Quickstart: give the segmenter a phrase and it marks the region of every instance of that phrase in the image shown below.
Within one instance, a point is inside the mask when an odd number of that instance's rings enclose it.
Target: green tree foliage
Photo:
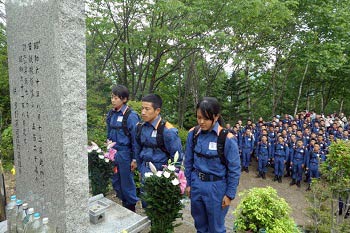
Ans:
[[[8,72],[7,51],[7,44],[5,31],[5,27],[4,25],[0,23],[0,130],[7,128],[10,123],[11,119],[10,110],[10,106],[9,85]]]
[[[216,0],[196,0],[192,1],[178,0],[166,1],[162,0],[148,1],[133,0],[129,1],[88,1],[87,21],[88,53],[88,69],[91,79],[88,90],[92,90],[90,105],[96,106],[95,116],[102,113],[97,110],[107,106],[97,106],[104,97],[108,96],[108,88],[114,83],[121,83],[129,87],[132,99],[138,99],[150,92],[160,93],[164,100],[163,115],[171,122],[188,129],[195,124],[195,106],[201,96],[215,96],[222,102],[224,119],[232,124],[239,118],[251,118],[256,120],[259,116],[270,117],[275,114],[292,113],[305,109],[327,112],[336,110],[349,111],[350,107],[346,97],[350,94],[348,88],[338,88],[341,82],[349,77],[348,46],[349,33],[348,10],[349,1],[334,1],[330,0],[318,1],[278,0],[261,1],[257,0],[226,1]],[[103,89],[97,85],[105,85]]]

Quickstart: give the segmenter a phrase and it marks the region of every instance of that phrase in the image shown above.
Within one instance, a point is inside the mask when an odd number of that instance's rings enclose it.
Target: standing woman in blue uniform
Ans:
[[[137,113],[129,108],[126,104],[129,98],[129,91],[125,86],[121,85],[113,86],[111,97],[111,101],[114,108],[108,112],[106,121],[107,129],[107,139],[117,143],[113,148],[117,150],[114,163],[115,163],[114,173],[112,177],[112,185],[118,196],[122,201],[123,206],[135,212],[135,206],[138,200],[136,193],[136,189],[133,172],[137,166],[135,158],[135,144],[134,142],[136,126],[140,119]],[[126,122],[126,128],[123,124],[124,117],[127,117]],[[130,112],[126,114],[129,110]]]
[[[221,160],[218,154],[218,136],[223,128],[220,114],[221,110],[217,99],[212,97],[206,97],[197,104],[197,121],[200,128],[195,134],[196,140],[193,140],[195,129],[191,129],[188,135],[186,146],[185,161],[185,173],[187,181],[186,194],[191,198],[191,213],[194,220],[197,232],[202,232],[219,233],[226,232],[225,225],[225,218],[231,202],[235,197],[240,176],[240,161],[238,147],[237,143],[232,134],[228,132],[224,146],[225,165]]]

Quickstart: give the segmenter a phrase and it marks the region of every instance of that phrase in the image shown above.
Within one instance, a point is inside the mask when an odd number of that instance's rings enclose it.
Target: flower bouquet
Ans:
[[[186,183],[186,179],[183,170],[176,168],[175,165],[179,156],[177,151],[174,157],[174,162],[168,161],[168,166],[164,166],[163,171],[157,171],[154,165],[150,163],[151,172],[145,173],[145,178],[143,188],[144,193],[141,197],[147,204],[145,212],[151,221],[151,233],[160,233],[173,232],[175,227],[180,224],[174,225],[176,218],[181,218],[183,214],[179,212],[183,207],[181,200],[185,191]]]
[[[102,150],[96,143],[92,142],[90,146],[87,147],[88,153],[88,167],[90,183],[91,187],[92,195],[96,195],[101,193],[105,195],[108,191],[109,182],[113,174],[113,165],[114,157],[117,151],[113,147],[115,144],[115,142],[107,141],[106,146],[107,152],[102,151]]]

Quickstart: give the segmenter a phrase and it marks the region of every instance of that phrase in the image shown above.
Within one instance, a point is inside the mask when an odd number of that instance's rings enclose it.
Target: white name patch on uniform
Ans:
[[[153,130],[151,136],[152,138],[153,136],[153,138],[157,136],[157,130]]]
[[[217,143],[215,142],[210,142],[209,145],[209,150],[217,150]]]
[[[118,116],[117,121],[118,122],[122,122],[123,118],[123,116]]]

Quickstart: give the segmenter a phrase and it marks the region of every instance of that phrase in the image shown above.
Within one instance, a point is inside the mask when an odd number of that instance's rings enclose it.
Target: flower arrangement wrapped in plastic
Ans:
[[[117,151],[113,147],[116,143],[108,140],[107,141],[106,145],[107,150],[105,153],[95,142],[91,142],[91,145],[87,147],[88,153],[88,167],[90,182],[91,191],[94,196],[101,193],[105,195],[109,190],[110,179],[113,175],[114,157]]]
[[[182,169],[178,169],[175,165],[179,157],[178,151],[174,157],[174,162],[168,161],[168,166],[164,166],[163,171],[157,171],[154,165],[150,163],[149,165],[152,172],[145,173],[145,178],[143,188],[144,193],[141,197],[147,204],[145,212],[151,221],[151,232],[156,233],[173,232],[175,227],[179,226],[174,223],[177,218],[181,218],[183,214],[179,211],[184,207],[181,201],[186,187],[186,179]]]

